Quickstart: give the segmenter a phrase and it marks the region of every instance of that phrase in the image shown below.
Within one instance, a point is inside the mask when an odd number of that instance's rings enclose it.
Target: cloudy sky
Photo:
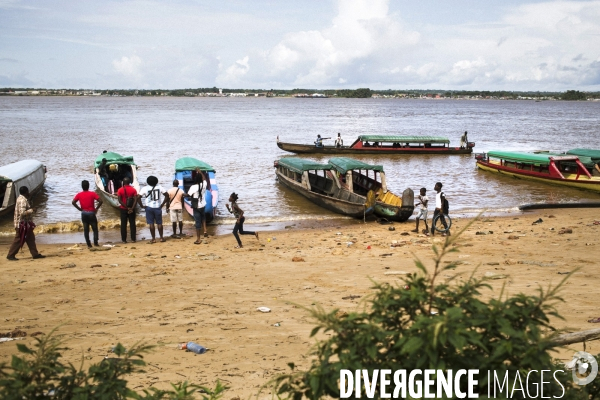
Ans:
[[[536,90],[547,91],[572,89],[600,91],[600,1],[434,0],[223,0],[217,1],[97,0],[0,0],[0,87],[95,88],[153,88],[162,89],[207,87],[244,88],[323,88],[428,89]]]

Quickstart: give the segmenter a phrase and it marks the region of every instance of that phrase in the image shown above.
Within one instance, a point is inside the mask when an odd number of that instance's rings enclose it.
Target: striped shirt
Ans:
[[[28,201],[26,197],[21,195],[16,199],[14,218],[14,223],[15,229],[18,229],[21,221],[29,221],[33,212]]]

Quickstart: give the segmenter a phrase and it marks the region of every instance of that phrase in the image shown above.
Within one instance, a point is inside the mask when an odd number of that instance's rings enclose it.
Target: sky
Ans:
[[[547,91],[581,90],[600,91],[600,1],[436,0],[222,0],[218,1],[102,0],[0,0],[0,87],[116,89],[168,89],[210,87],[258,89],[291,89],[295,88],[338,89],[344,88],[478,90]]]

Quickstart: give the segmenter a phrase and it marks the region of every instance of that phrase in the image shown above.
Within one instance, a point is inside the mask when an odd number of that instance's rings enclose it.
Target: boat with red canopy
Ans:
[[[500,173],[514,177],[568,186],[600,192],[600,177],[592,176],[588,170],[582,163],[576,155],[535,154],[522,152],[502,151],[490,151],[485,154],[476,154],[476,164],[478,168],[487,171]]]

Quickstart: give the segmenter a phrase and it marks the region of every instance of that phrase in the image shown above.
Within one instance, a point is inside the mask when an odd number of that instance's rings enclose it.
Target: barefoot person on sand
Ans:
[[[149,176],[147,179],[147,186],[140,190],[140,195],[138,198],[138,202],[143,209],[145,209],[146,215],[146,221],[149,227],[152,239],[151,239],[150,243],[156,243],[155,232],[155,223],[157,226],[160,238],[160,242],[165,242],[163,234],[162,207],[167,203],[166,190],[160,185],[158,185],[158,178],[154,176]],[[145,199],[145,205],[141,205],[141,198]]]
[[[203,228],[205,238],[207,237],[205,212],[206,200],[206,193],[207,183],[204,178],[204,174],[200,171],[197,171],[194,179],[195,184],[191,186],[187,193],[186,197],[191,197],[193,211],[193,215],[195,222],[196,234],[197,238],[194,244],[201,244],[201,233]]]
[[[436,207],[434,211],[432,222],[432,226],[431,231],[433,237],[435,234],[435,229],[434,222],[437,215],[441,213],[440,218],[442,223],[447,230],[447,231],[442,234],[442,236],[450,236],[450,231],[448,230],[448,226],[443,214],[444,213],[443,206],[445,198],[445,194],[441,190],[443,186],[441,182],[436,182],[434,189],[436,192]]]
[[[236,223],[233,230],[233,234],[236,238],[238,245],[234,248],[243,248],[242,243],[239,237],[238,232],[242,235],[254,235],[258,241],[259,237],[258,232],[248,231],[243,231],[243,224],[245,220],[244,212],[237,204],[238,196],[234,191],[229,198],[229,202],[231,202],[231,208],[228,203],[226,206],[229,212],[234,214],[236,218]]]
[[[420,188],[420,195],[417,197],[419,201],[415,206],[420,206],[420,211],[416,218],[416,228],[412,232],[419,233],[419,220],[422,219],[425,225],[425,229],[424,233],[428,236],[429,234],[429,230],[427,221],[428,211],[428,198],[426,195],[426,188]]]
[[[130,179],[126,177],[123,180],[123,186],[117,191],[120,213],[122,243],[127,243],[127,224],[129,221],[131,241],[135,243],[136,241],[136,221],[135,206],[137,202],[137,192],[134,188],[130,186]]]
[[[93,232],[93,240],[94,246],[99,246],[98,220],[96,216],[98,209],[102,206],[103,202],[95,192],[89,191],[89,181],[83,180],[81,184],[82,191],[77,194],[72,201],[72,205],[80,211],[84,232],[84,236],[88,248],[92,247],[89,235],[90,225]]]
[[[171,237],[177,238],[177,223],[179,226],[179,236],[183,235],[182,231],[183,225],[183,205],[182,201],[184,194],[183,190],[179,189],[179,182],[176,178],[173,182],[173,187],[167,191],[168,199],[167,206],[167,212],[170,216],[170,221],[171,219],[173,229],[173,233]]]

